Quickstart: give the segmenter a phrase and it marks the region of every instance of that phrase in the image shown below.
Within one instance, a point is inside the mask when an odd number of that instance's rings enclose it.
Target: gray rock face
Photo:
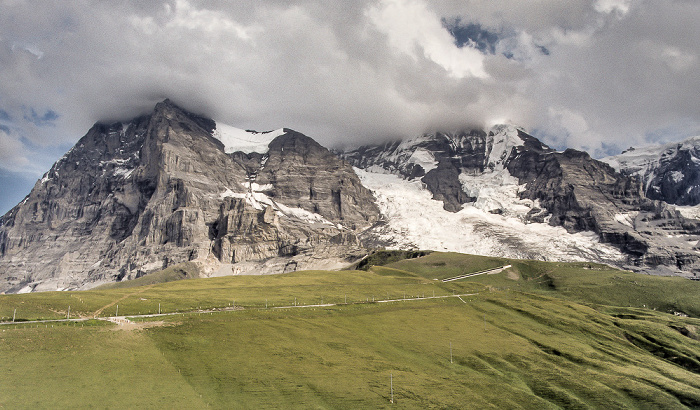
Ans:
[[[256,175],[255,181],[262,185],[270,185],[271,189],[267,193],[272,198],[283,198],[286,205],[311,211],[353,230],[361,230],[366,228],[377,219],[378,211],[371,193],[361,183],[350,166],[309,137],[292,130],[285,129],[286,134],[275,139],[270,144],[266,163]]]
[[[521,130],[510,130],[506,127],[497,127],[487,132],[479,131],[428,134],[416,139],[375,146],[366,146],[341,154],[355,166],[365,169],[380,168],[408,179],[420,178],[435,200],[441,200],[445,210],[456,212],[477,199],[471,196],[464,182],[460,183],[460,177],[467,175],[472,178],[502,167],[524,187],[519,193],[520,198],[535,201],[540,206],[531,208],[525,219],[532,223],[547,222],[551,225],[564,227],[570,232],[594,231],[603,243],[613,244],[628,256],[626,267],[644,271],[690,275],[700,272],[700,253],[697,248],[700,232],[700,221],[685,218],[667,203],[648,198],[638,179],[626,174],[620,174],[607,164],[593,159],[586,153],[574,150],[556,152]],[[499,213],[500,209],[492,209],[491,213]]]
[[[38,182],[27,198],[0,219],[0,292],[10,292],[84,288],[99,283],[132,278],[185,261],[195,261],[207,272],[226,270],[232,274],[254,269],[267,273],[314,266],[323,261],[353,259],[363,252],[355,234],[377,221],[378,213],[370,192],[362,186],[350,166],[307,137],[290,130],[273,140],[266,154],[225,153],[223,143],[213,136],[215,121],[188,113],[166,100],[156,106],[153,113],[124,124],[96,125]]]
[[[661,200],[671,204],[692,206],[700,204],[700,137],[694,137],[682,142],[637,149],[631,148],[619,155],[602,159],[617,170],[626,175],[634,176],[640,179],[645,194],[649,199]]]
[[[433,199],[442,201],[446,210],[456,212],[466,203],[471,202],[475,199],[465,193],[459,180],[460,173],[465,172],[473,174],[482,173],[487,167],[495,165],[489,162],[494,146],[494,132],[489,133],[479,130],[449,132],[442,132],[426,135],[415,140],[399,141],[378,146],[366,146],[339,154],[356,167],[365,169],[373,166],[377,166],[411,179],[420,178],[433,195]]]
[[[628,263],[633,267],[664,272],[683,271],[687,274],[700,271],[700,254],[695,247],[700,236],[700,221],[686,219],[672,207],[663,202],[645,198],[639,180],[615,172],[609,165],[592,159],[587,153],[569,149],[561,153],[549,150],[525,149],[514,150],[511,154],[507,167],[510,173],[526,185],[526,189],[520,196],[537,200],[550,214],[549,224],[562,226],[571,232],[594,231],[600,236],[602,242],[614,244],[629,256]]]

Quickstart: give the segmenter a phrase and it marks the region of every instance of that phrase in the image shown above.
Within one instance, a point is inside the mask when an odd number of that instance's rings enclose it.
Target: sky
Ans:
[[[24,198],[36,181],[96,122],[125,120],[151,111],[156,103],[166,98],[189,110],[240,128],[266,130],[288,127],[309,135],[326,146],[354,145],[419,134],[428,131],[491,126],[500,122],[518,125],[556,149],[568,147],[586,150],[595,157],[615,154],[629,147],[677,141],[700,134],[700,0],[268,0],[259,2],[180,0],[127,1],[123,0],[0,0],[0,215]]]

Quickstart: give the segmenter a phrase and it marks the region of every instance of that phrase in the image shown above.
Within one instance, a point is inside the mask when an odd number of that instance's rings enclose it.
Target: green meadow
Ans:
[[[700,283],[680,278],[644,276],[599,265],[520,261],[447,253],[433,253],[419,258],[395,261],[386,257],[387,265],[370,267],[367,271],[310,271],[270,276],[241,276],[200,279],[189,268],[142,278],[141,282],[82,292],[59,292],[0,296],[0,320],[13,323],[0,324],[0,408],[534,408],[700,408]],[[504,272],[444,283],[440,279],[510,264],[514,266]],[[97,319],[116,315],[116,308],[134,323],[119,325]],[[34,321],[65,318],[70,305],[71,317],[83,317],[83,321]],[[173,314],[151,317],[137,316],[159,312]]]

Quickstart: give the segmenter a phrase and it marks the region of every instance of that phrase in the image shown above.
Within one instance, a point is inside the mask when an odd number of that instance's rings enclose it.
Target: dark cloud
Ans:
[[[700,70],[696,70],[700,56],[699,1],[586,0],[525,2],[521,0],[380,0],[332,1],[310,0],[250,2],[175,0],[140,2],[121,0],[32,1],[7,0],[0,15],[0,115],[0,168],[39,176],[97,120],[123,120],[149,111],[159,101],[167,97],[191,110],[239,127],[264,130],[285,127],[297,129],[328,145],[415,134],[427,129],[512,122],[534,131],[553,146],[585,148],[598,155],[649,142],[664,141],[700,134]]]

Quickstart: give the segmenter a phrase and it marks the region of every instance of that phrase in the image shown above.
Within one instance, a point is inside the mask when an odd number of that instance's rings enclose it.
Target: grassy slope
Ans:
[[[405,260],[386,266],[405,270],[425,277],[442,279],[464,273],[512,264],[513,269],[498,275],[483,275],[470,278],[469,282],[486,285],[494,289],[504,290],[506,289],[547,294],[557,297],[587,304],[645,308],[670,313],[677,312],[700,318],[700,283],[677,277],[662,277],[636,274],[590,263],[556,263],[536,261],[523,261],[449,253],[434,253],[423,258],[412,260]]]
[[[390,270],[388,275],[359,271],[342,271],[338,272],[310,271],[298,272],[282,275],[223,277],[198,280],[185,280],[132,288],[104,289],[79,292],[52,292],[17,295],[5,295],[0,298],[0,320],[11,320],[15,308],[17,320],[65,318],[71,305],[71,316],[92,317],[95,312],[107,306],[98,316],[114,316],[119,305],[119,315],[129,315],[157,313],[159,303],[162,313],[229,306],[234,304],[262,308],[267,304],[271,307],[276,306],[300,304],[341,303],[347,302],[370,301],[377,299],[412,297],[420,295],[449,295],[455,292],[466,293],[484,289],[483,285],[463,282],[444,284],[409,273]]]
[[[699,286],[696,282],[644,276],[609,270],[590,270],[574,265],[521,261],[511,271],[444,284],[434,279],[502,265],[511,261],[454,254],[432,254],[426,257],[373,268],[368,272],[299,272],[287,275],[186,280],[141,288],[0,297],[0,317],[16,304],[39,318],[69,300],[82,299],[87,311],[120,298],[120,309],[137,310],[156,300],[173,310],[199,306],[226,306],[233,298],[247,310],[165,317],[170,325],[135,331],[112,331],[109,326],[64,326],[31,328],[32,324],[3,326],[0,338],[0,408],[72,406],[129,407],[138,402],[141,407],[297,408],[326,408],[389,407],[389,374],[393,374],[396,406],[411,408],[440,407],[521,407],[529,408],[580,407],[664,407],[700,406]],[[297,309],[262,309],[267,298],[269,306],[298,303],[343,302],[346,293],[350,302],[377,298],[430,295],[480,292],[472,297],[454,298]],[[663,308],[684,312],[696,317],[680,317],[660,312]],[[450,342],[454,359],[450,363]]]
[[[132,280],[106,284],[99,287],[96,289],[119,289],[137,287],[141,286],[158,284],[187,279],[192,279],[199,278],[199,270],[196,264],[191,262],[185,262],[167,268],[163,270],[146,275]]]
[[[205,404],[188,382],[156,347],[145,333],[107,330],[111,327],[100,323],[89,323],[83,325],[41,325],[37,328],[8,329],[4,328],[0,335],[0,408],[79,408],[84,407],[111,408],[142,408],[145,403],[146,407],[175,408],[201,408]]]

